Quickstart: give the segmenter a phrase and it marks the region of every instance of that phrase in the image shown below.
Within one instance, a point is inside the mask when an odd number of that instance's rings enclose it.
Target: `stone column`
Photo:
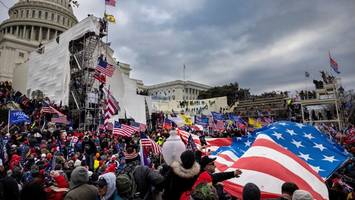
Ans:
[[[47,29],[47,35],[46,40],[49,41],[50,39],[50,30],[52,29],[48,28]]]
[[[10,34],[12,34],[13,30],[13,26],[11,26],[10,29]]]
[[[34,26],[31,26],[30,40],[32,41],[35,40]]]
[[[42,40],[42,27],[40,27],[39,30],[39,40],[37,41],[41,42]]]
[[[22,26],[25,27],[23,29],[23,33],[22,38],[25,39],[26,37],[26,32],[27,28],[26,30],[26,25]]]
[[[16,26],[15,35],[17,38],[18,36],[19,26]]]
[[[56,29],[55,31],[54,38],[56,39],[58,35],[58,31]]]

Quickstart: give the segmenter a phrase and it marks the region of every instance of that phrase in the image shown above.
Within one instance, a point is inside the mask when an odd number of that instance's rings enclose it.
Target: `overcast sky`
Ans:
[[[238,82],[242,88],[249,88],[255,93],[276,90],[294,90],[306,88],[305,70],[311,73],[311,78],[320,78],[319,70],[325,70],[330,71],[328,54],[329,50],[339,64],[341,73],[342,83],[346,89],[355,89],[355,1],[351,0],[338,1],[328,0],[297,0],[293,1],[275,0],[164,0],[118,0],[116,7],[109,7],[108,12],[116,15],[117,23],[109,26],[109,39],[119,61],[129,63],[133,69],[130,77],[143,80],[146,85],[154,84],[183,78],[183,65],[186,64],[186,79],[214,86],[234,82]],[[80,4],[79,8],[75,8],[75,13],[79,20],[85,18],[87,14],[102,15],[104,8],[104,0],[79,0]],[[0,20],[7,18],[6,9],[0,4]],[[9,6],[13,5],[16,0],[0,0]],[[307,87],[311,86],[310,79]]]

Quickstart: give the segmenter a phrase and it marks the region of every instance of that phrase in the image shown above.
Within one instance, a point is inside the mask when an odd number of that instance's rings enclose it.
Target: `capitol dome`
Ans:
[[[25,42],[32,42],[28,45],[38,45],[42,41],[47,41],[52,39],[74,25],[78,22],[75,16],[74,16],[72,8],[68,0],[20,0],[10,8],[8,12],[10,18],[2,22],[0,26],[0,32],[3,36],[10,35]]]
[[[26,61],[30,52],[38,48],[40,44],[43,44],[53,39],[76,24],[78,21],[75,16],[69,0],[19,0],[8,10],[9,19],[4,20],[0,25],[0,81],[12,81],[14,71],[15,67],[20,65]]]

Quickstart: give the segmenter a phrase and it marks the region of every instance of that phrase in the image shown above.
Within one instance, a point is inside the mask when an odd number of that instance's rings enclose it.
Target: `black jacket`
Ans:
[[[198,177],[200,170],[200,166],[196,161],[194,164],[190,169],[185,169],[179,162],[175,161],[170,165],[170,168],[165,178],[163,199],[168,200],[179,200],[183,192],[191,190],[191,189]]]
[[[135,180],[136,186],[136,192],[140,192],[139,193],[140,198],[145,199],[154,199],[153,196],[154,196],[158,193],[163,190],[163,187],[164,177],[157,172],[145,166],[137,166],[134,171],[133,175]]]

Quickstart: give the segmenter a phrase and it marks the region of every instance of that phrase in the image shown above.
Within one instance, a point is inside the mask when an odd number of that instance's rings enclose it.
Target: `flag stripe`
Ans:
[[[233,170],[236,168],[241,168],[243,172],[242,176],[237,179],[227,180],[232,183],[231,187],[237,187],[241,185],[244,185],[252,180],[263,192],[272,193],[276,195],[280,195],[280,189],[283,182],[293,182],[298,185],[299,188],[309,191],[315,199],[324,199],[328,198],[328,191],[326,186],[323,181],[306,162],[302,160],[287,150],[277,144],[268,136],[263,134],[259,134],[252,147],[247,150],[242,157],[237,160],[228,170]],[[225,167],[220,163],[216,164],[218,171],[226,171]],[[242,194],[236,194],[235,191],[226,189],[227,191],[237,196]]]
[[[223,182],[224,186],[224,189],[233,196],[237,197],[241,199],[242,197],[243,186],[252,181],[255,184],[261,189],[261,199],[265,199],[274,198],[280,197],[281,189],[281,187],[284,182],[284,181],[276,178],[267,174],[255,171],[247,170],[243,169],[243,171],[242,175],[238,178],[233,178]],[[266,183],[265,180],[269,180]],[[265,191],[270,191],[268,192]]]
[[[280,164],[280,163],[273,160],[274,158],[268,159],[270,158],[265,158],[265,155],[270,155],[270,152],[265,152],[264,157],[256,157],[256,154],[252,157],[243,157],[238,160],[238,167],[241,169],[246,169],[261,172],[272,176],[278,179],[289,182],[294,182],[298,187],[310,192],[313,196],[317,194],[316,190],[317,191],[327,190],[327,187],[321,188],[313,188],[324,184],[322,182],[316,183],[318,181],[312,182],[308,182],[313,180],[306,180],[311,179],[306,176],[301,176],[307,172],[300,170],[300,171],[292,169],[293,164],[287,164],[288,168],[285,167],[285,163]],[[268,184],[270,184],[274,187],[276,186],[268,180]],[[250,165],[251,162],[254,165]]]
[[[270,142],[271,138],[267,138],[269,137],[265,135],[260,135],[260,138],[266,138],[264,139],[258,139],[260,140],[254,142],[254,146],[261,146],[259,147],[254,147],[256,148],[254,149],[260,148],[259,152],[255,151],[255,153],[259,153],[265,151],[274,151],[269,153],[271,154],[269,155],[274,155],[278,154],[287,160],[283,163],[285,166],[293,162],[292,167],[300,166],[298,167],[303,171],[305,168],[309,174],[304,178],[311,176],[317,179],[319,180],[317,181],[323,182],[322,178],[306,163],[294,154],[288,151],[275,143],[271,141]],[[253,153],[246,153],[242,156],[248,156]],[[279,159],[282,157],[278,157]],[[317,180],[313,180],[311,181],[315,181]],[[276,158],[275,156],[274,159]]]

